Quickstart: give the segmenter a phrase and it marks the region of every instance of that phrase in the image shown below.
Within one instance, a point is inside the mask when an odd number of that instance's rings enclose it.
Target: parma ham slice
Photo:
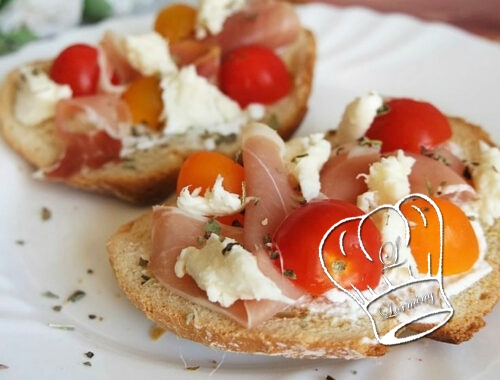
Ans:
[[[149,268],[156,278],[166,287],[175,293],[193,302],[223,314],[231,318],[242,325],[249,327],[256,325],[268,319],[281,310],[285,309],[288,305],[284,303],[270,300],[239,300],[228,307],[224,307],[219,304],[210,301],[205,293],[190,276],[177,277],[174,269],[177,258],[183,249],[190,246],[199,246],[198,239],[204,235],[204,227],[210,219],[194,216],[174,207],[164,206],[156,206],[153,211],[152,251]],[[296,288],[276,270],[266,251],[261,249],[255,252],[260,270],[278,285],[285,296],[295,299],[299,298],[303,293]],[[243,228],[225,225],[221,225],[220,235],[242,241],[243,233]]]

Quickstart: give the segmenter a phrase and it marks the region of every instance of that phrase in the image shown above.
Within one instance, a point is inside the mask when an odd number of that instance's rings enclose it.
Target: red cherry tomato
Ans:
[[[73,92],[73,96],[91,95],[96,94],[100,71],[98,63],[98,51],[95,47],[85,44],[74,44],[64,49],[55,59],[50,70],[50,75],[51,79],[60,84],[66,84],[70,86]]]
[[[280,224],[273,237],[273,245],[280,257],[275,260],[275,265],[293,278],[296,285],[313,295],[319,295],[335,287],[323,270],[318,253],[319,246],[323,237],[330,227],[345,218],[363,215],[362,211],[352,204],[341,200],[330,199],[311,202],[295,210]],[[375,225],[371,220],[367,220],[361,234],[365,248],[371,254],[373,261],[367,259],[361,249],[358,238],[357,231],[358,223],[345,224],[344,248],[346,255],[342,254],[339,241],[341,230],[336,230],[331,233],[325,243],[323,251],[324,262],[330,273],[340,285],[351,290],[351,284],[355,286],[360,290],[364,290],[368,287],[375,288],[380,281],[383,265],[378,256],[381,245],[380,235]]]
[[[451,137],[451,128],[447,119],[439,110],[430,103],[418,101],[410,99],[400,98],[389,100],[386,104],[388,108],[387,112],[382,113],[375,118],[365,135],[369,138],[382,141],[382,152],[388,152],[400,149],[418,154],[425,150],[433,149],[434,147],[447,140]]]
[[[253,102],[265,104],[270,104],[277,101],[289,93],[292,85],[290,76],[285,65],[279,56],[276,55],[273,50],[262,46],[252,45],[237,48],[228,53],[222,60],[219,77],[220,88],[227,95],[239,103],[242,108]]]

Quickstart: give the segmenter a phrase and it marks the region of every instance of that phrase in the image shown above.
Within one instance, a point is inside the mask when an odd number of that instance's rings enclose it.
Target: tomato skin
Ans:
[[[163,109],[162,94],[160,86],[160,79],[155,76],[147,76],[145,77],[140,77],[129,84],[122,96],[123,99],[127,104],[131,112],[133,123],[141,123],[146,124],[151,128],[157,130],[161,128],[160,116]]]
[[[201,194],[213,187],[219,174],[224,178],[222,185],[226,191],[242,196],[244,177],[244,171],[243,166],[223,154],[213,151],[201,151],[191,154],[185,161],[181,167],[178,177],[176,190],[178,196],[184,187],[189,186],[191,191],[201,186]],[[220,216],[216,218],[220,223],[231,225],[244,225],[244,216],[240,212],[233,215]]]
[[[242,184],[244,180],[244,173],[243,166],[237,163],[230,158],[220,153],[213,151],[201,151],[192,154],[186,159],[180,169],[177,182],[177,195],[186,186],[191,186],[191,190],[200,187],[202,188],[202,194],[208,189],[214,186],[218,174],[224,178],[223,187],[230,192],[241,195],[242,193]]]
[[[180,3],[169,5],[160,10],[157,14],[154,22],[153,29],[165,38],[169,40],[170,43],[174,43],[184,38],[191,36],[194,32],[197,14],[197,10],[188,5]]]
[[[223,92],[237,102],[243,109],[250,103],[272,104],[285,96],[290,92],[292,85],[290,76],[285,65],[279,56],[272,50],[263,46],[253,45],[249,45],[236,48],[223,57],[221,64],[219,76],[220,87]]]
[[[69,46],[60,52],[54,61],[50,70],[49,75],[51,79],[60,84],[66,84],[70,86],[75,97],[78,96],[92,95],[97,92],[100,70],[98,63],[98,50],[93,46],[85,44],[75,44]]]
[[[450,125],[446,117],[435,107],[430,103],[403,98],[395,98],[386,102],[389,111],[376,116],[366,134],[368,138],[382,141],[382,153],[389,152],[399,149],[419,154],[424,150],[432,149],[438,145],[450,139],[452,134]]]
[[[320,295],[335,287],[323,270],[318,253],[321,241],[326,232],[334,225],[345,218],[363,215],[362,211],[352,204],[340,200],[329,199],[310,202],[294,211],[282,222],[273,235],[273,248],[282,256],[274,261],[275,265],[280,269],[293,272],[295,278],[294,283],[312,295]],[[381,246],[380,235],[375,225],[371,220],[367,220],[363,228],[362,238],[366,249],[371,254],[373,261],[369,261],[361,250],[357,233],[358,222],[346,224],[345,229],[344,246],[347,256],[343,256],[340,249],[339,241],[341,230],[336,230],[331,233],[325,243],[323,251],[325,266],[331,269],[330,274],[341,285],[347,289],[351,289],[351,284],[355,286],[360,290],[365,290],[368,286],[374,288],[379,284],[383,266],[377,255]]]
[[[479,256],[479,246],[477,237],[467,216],[459,207],[447,199],[432,197],[440,211],[443,219],[443,263],[442,272],[444,276],[462,273],[472,268]],[[431,274],[436,275],[439,267],[439,228],[437,216],[431,209],[426,201],[420,199],[402,203],[401,210],[410,223],[410,247],[418,269],[419,273],[427,274],[428,269],[428,253],[431,252]],[[416,210],[412,209],[412,205],[419,207],[427,218],[428,228],[424,227],[422,219]]]

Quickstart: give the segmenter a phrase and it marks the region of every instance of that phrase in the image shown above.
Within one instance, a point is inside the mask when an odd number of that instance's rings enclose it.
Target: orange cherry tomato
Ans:
[[[179,3],[170,5],[164,8],[158,13],[154,22],[154,30],[173,43],[184,38],[188,37],[193,34],[197,15],[196,9],[188,5]]]
[[[124,101],[127,103],[131,113],[133,123],[138,123],[146,124],[150,127],[157,130],[160,129],[162,124],[159,120],[163,108],[163,104],[161,95],[160,80],[155,76],[149,76],[145,77],[140,77],[129,84],[122,96]]]
[[[191,191],[197,188],[201,188],[201,194],[213,187],[219,174],[224,178],[222,185],[226,191],[242,196],[242,188],[244,180],[244,167],[230,158],[220,153],[212,151],[201,151],[192,154],[184,162],[180,169],[177,182],[177,195],[185,186],[190,186]],[[236,214],[216,218],[221,223],[232,225],[236,224],[243,225],[243,215],[239,213]]]
[[[346,218],[363,215],[362,211],[354,205],[345,201],[331,199],[310,202],[290,213],[279,226],[273,236],[273,246],[281,257],[274,261],[275,265],[291,277],[296,285],[313,295],[320,295],[335,287],[322,268],[318,252],[322,238],[329,229],[338,222]],[[379,231],[371,220],[367,220],[363,228],[362,237],[365,248],[371,254],[373,261],[369,261],[362,252],[357,233],[357,223],[349,223],[345,225],[344,247],[346,255],[342,253],[339,241],[343,229],[335,230],[331,233],[325,243],[323,251],[324,262],[332,277],[342,286],[347,289],[351,289],[351,284],[360,290],[365,290],[370,286],[373,290],[378,284],[381,277],[383,265],[378,256],[379,249],[382,245]]]
[[[479,257],[479,246],[477,238],[472,226],[465,213],[456,205],[450,201],[442,198],[432,198],[441,212],[443,220],[443,275],[451,275],[465,272],[471,268]],[[439,231],[438,216],[430,207],[427,201],[419,198],[414,198],[402,204],[401,210],[410,223],[410,247],[416,262],[418,271],[425,274],[428,270],[428,253],[431,252],[431,274],[436,275],[439,268]],[[417,206],[424,214],[429,227],[425,227],[421,214],[411,206]]]

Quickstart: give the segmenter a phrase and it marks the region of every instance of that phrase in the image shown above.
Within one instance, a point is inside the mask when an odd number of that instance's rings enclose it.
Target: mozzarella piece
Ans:
[[[164,75],[177,71],[177,67],[172,58],[169,51],[168,42],[158,33],[154,31],[138,35],[125,36],[122,41],[123,52],[130,65],[142,74],[146,76],[157,74]]]
[[[296,178],[299,183],[303,197],[308,201],[317,197],[320,193],[320,171],[324,164],[329,158],[331,150],[331,146],[330,142],[324,139],[324,133],[316,133],[305,137],[301,137],[290,140],[286,145],[285,161],[288,171]]]
[[[255,256],[244,248],[234,240],[229,238],[221,239],[217,234],[211,234],[206,243],[201,249],[194,247],[184,248],[177,259],[175,266],[175,273],[177,277],[182,277],[187,274],[191,276],[200,288],[206,291],[208,298],[211,302],[218,302],[224,307],[228,307],[238,300],[258,300],[265,299],[278,301],[291,304],[293,300],[285,296],[277,285],[262,273],[258,266]]]
[[[196,25],[196,37],[199,39],[205,38],[208,34],[217,34],[222,31],[225,20],[234,13],[244,8],[246,1],[244,0],[201,0],[199,4]]]
[[[250,118],[240,107],[237,103],[225,95],[215,86],[209,83],[207,79],[196,74],[195,66],[190,65],[181,69],[178,73],[167,76],[161,80],[162,96],[164,108],[161,117],[167,120],[167,126],[163,132],[167,134],[184,134],[190,129],[228,135],[239,132],[242,125],[246,123]]]
[[[365,135],[377,113],[378,109],[383,105],[383,98],[375,92],[371,92],[364,96],[359,97],[352,101],[346,108],[337,129],[336,143],[341,144],[348,142],[352,142],[357,140]]]
[[[480,144],[480,151],[478,164],[471,166],[471,169],[474,185],[479,194],[478,206],[480,218],[488,225],[493,224],[496,218],[500,218],[500,151],[497,147],[493,147],[481,141]]]
[[[390,156],[382,158],[379,162],[374,163],[370,166],[369,175],[363,175],[369,190],[358,197],[358,205],[362,210],[366,212],[383,204],[394,204],[409,194],[410,190],[410,185],[408,177],[415,160],[413,157],[406,156],[402,150],[398,150],[396,156]]]
[[[218,176],[212,189],[207,189],[204,195],[200,195],[201,192],[201,188],[195,188],[191,194],[189,191],[189,187],[184,187],[177,198],[177,206],[181,209],[187,212],[195,215],[214,216],[230,215],[242,210],[244,206],[244,202],[238,194],[232,193],[224,189],[223,184],[223,177],[219,175]]]
[[[54,117],[57,102],[62,99],[71,98],[72,91],[69,85],[60,85],[50,79],[48,75],[43,71],[30,66],[25,66],[20,68],[21,74],[21,78],[15,100],[14,111],[17,119],[24,125],[35,125]]]

